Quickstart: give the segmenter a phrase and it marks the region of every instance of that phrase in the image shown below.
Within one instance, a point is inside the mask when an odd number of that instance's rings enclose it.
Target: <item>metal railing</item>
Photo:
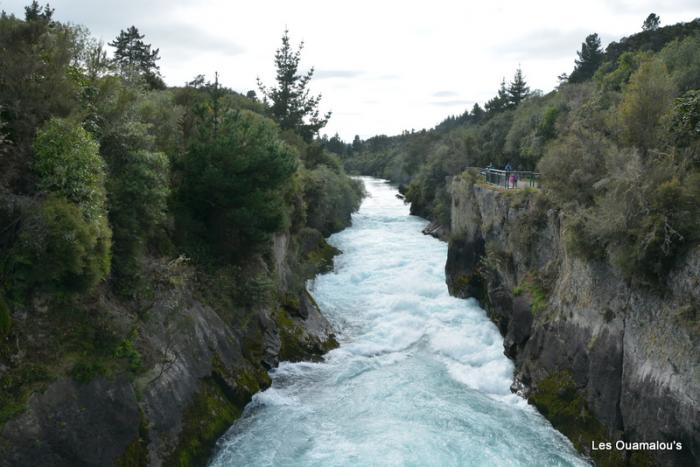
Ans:
[[[534,188],[538,187],[538,180],[541,173],[529,171],[519,171],[513,170],[509,171],[490,168],[482,168],[479,173],[484,179],[485,183],[507,189],[514,189],[531,187]]]

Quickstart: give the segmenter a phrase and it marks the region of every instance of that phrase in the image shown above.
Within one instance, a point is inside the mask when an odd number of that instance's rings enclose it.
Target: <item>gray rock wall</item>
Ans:
[[[592,428],[585,434],[567,425],[566,418],[547,408],[547,389],[564,375],[571,375],[576,391],[585,402],[581,410],[592,415],[610,440],[645,441],[679,441],[684,447],[679,451],[622,452],[619,457],[597,462],[613,465],[640,465],[651,460],[663,465],[698,465],[700,461],[700,356],[699,352],[700,247],[690,251],[669,277],[663,292],[631,287],[607,262],[575,258],[567,252],[563,238],[566,228],[559,212],[549,207],[534,194],[498,191],[472,184],[468,179],[457,178],[452,185],[451,240],[446,268],[448,285],[454,295],[479,297],[504,336],[504,351],[517,364],[513,388],[526,395],[585,452],[590,453],[589,440],[599,435]],[[560,411],[562,400],[550,404]],[[580,420],[572,420],[574,425],[586,425]]]
[[[21,466],[204,465],[216,440],[239,415],[254,393],[269,386],[267,371],[281,360],[317,359],[336,344],[330,326],[307,291],[291,284],[304,283],[298,270],[300,259],[288,235],[279,235],[273,242],[272,276],[277,278],[276,295],[283,299],[245,309],[216,310],[200,300],[192,269],[154,261],[150,275],[163,279],[145,316],[138,318],[138,331],[134,338],[146,366],[135,378],[124,375],[99,376],[84,384],[65,377],[51,382],[45,390],[30,397],[23,412],[0,427],[0,466]],[[115,318],[127,321],[120,303],[107,295],[101,298]],[[177,280],[170,281],[171,269],[179,267]],[[255,267],[267,268],[261,260]]]

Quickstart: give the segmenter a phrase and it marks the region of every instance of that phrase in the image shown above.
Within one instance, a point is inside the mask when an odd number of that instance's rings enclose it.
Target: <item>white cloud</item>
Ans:
[[[470,108],[473,101],[482,103],[495,95],[502,77],[509,79],[520,64],[531,88],[549,91],[557,84],[557,76],[572,69],[576,51],[588,32],[599,32],[604,43],[638,32],[644,19],[652,10],[660,16],[664,25],[700,17],[700,4],[695,0],[656,1],[594,0],[585,3],[556,0],[508,1],[443,0],[394,2],[370,0],[345,1],[303,0],[296,2],[277,0],[234,2],[223,0],[102,0],[55,0],[50,2],[60,20],[82,24],[107,41],[134,23],[161,52],[161,69],[168,84],[180,84],[201,73],[211,77],[218,70],[223,84],[241,91],[255,89],[257,75],[267,84],[274,80],[274,53],[287,26],[294,44],[303,39],[302,66],[318,70],[311,82],[312,94],[323,93],[322,110],[334,111],[326,131],[329,135],[338,132],[346,141],[358,133],[364,138],[377,134],[398,134],[404,129],[432,127],[447,116]],[[0,8],[20,15],[30,0],[0,0]],[[440,91],[455,94],[435,96]]]

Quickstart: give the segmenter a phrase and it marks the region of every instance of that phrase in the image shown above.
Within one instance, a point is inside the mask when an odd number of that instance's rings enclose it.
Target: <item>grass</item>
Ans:
[[[549,297],[547,292],[541,284],[534,274],[528,274],[519,286],[515,287],[512,292],[515,297],[527,294],[530,300],[532,315],[536,316],[547,309]]]

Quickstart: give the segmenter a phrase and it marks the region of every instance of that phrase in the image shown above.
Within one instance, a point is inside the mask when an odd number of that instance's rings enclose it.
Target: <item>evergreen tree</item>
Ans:
[[[490,100],[485,104],[485,108],[487,112],[494,113],[500,112],[509,108],[510,104],[510,99],[506,85],[505,78],[503,78],[500,87],[496,96]]]
[[[341,155],[345,155],[347,146],[340,137],[337,131],[334,136],[329,139],[324,146],[331,152]]]
[[[156,62],[160,59],[159,54],[159,49],[152,50],[151,45],[143,42],[145,35],[139,33],[138,29],[133,25],[125,31],[123,29],[113,42],[108,43],[110,46],[115,47],[114,57],[114,61],[120,68],[125,75],[130,76],[133,74],[143,76],[149,86],[154,89],[163,89],[165,86],[160,75],[159,67]]]
[[[650,13],[644,22],[642,26],[642,31],[653,31],[658,29],[660,25],[660,17],[654,13]]]
[[[522,101],[529,95],[530,90],[524,78],[522,71],[520,67],[518,67],[513,79],[509,86],[507,90],[510,105],[514,107],[518,105]]]
[[[25,21],[29,22],[34,21],[42,21],[48,24],[52,19],[54,9],[50,8],[48,3],[42,8],[36,0],[33,0],[31,4],[25,8]]]
[[[478,103],[475,103],[471,111],[470,115],[470,119],[474,122],[479,123],[482,119],[484,114],[484,110],[480,107]]]
[[[307,141],[312,140],[327,123],[331,115],[330,111],[321,117],[318,107],[322,95],[310,96],[308,86],[314,72],[313,66],[307,73],[302,75],[298,73],[300,59],[303,43],[302,41],[295,52],[292,48],[287,29],[285,31],[282,40],[282,46],[276,51],[275,58],[277,87],[266,88],[258,78],[259,89],[269,103],[272,116],[278,123],[282,129],[290,129],[296,131]]]
[[[601,45],[601,41],[598,34],[594,33],[586,37],[585,41],[582,45],[581,50],[577,52],[578,58],[575,62],[576,66],[570,75],[568,81],[571,83],[581,82],[591,78],[596,70],[602,62],[604,55]]]
[[[359,136],[360,135],[355,135],[352,144],[352,151],[355,152],[360,152],[362,149],[362,141]]]

